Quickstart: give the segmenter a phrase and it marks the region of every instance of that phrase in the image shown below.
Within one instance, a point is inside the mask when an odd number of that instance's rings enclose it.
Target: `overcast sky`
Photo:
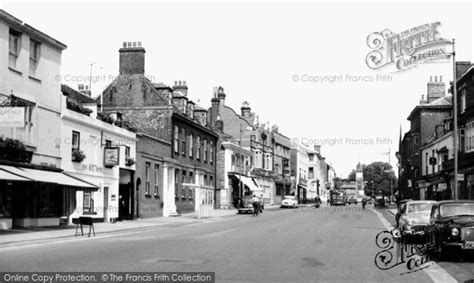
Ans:
[[[146,50],[146,75],[154,81],[172,85],[175,80],[187,80],[190,98],[204,106],[209,107],[213,86],[223,86],[227,95],[226,104],[239,111],[243,101],[247,100],[262,122],[279,125],[280,132],[296,140],[323,144],[322,153],[335,168],[338,176],[346,177],[359,161],[367,164],[373,161],[388,161],[389,156],[381,154],[391,149],[391,163],[395,168],[400,124],[404,132],[408,130],[407,116],[426,91],[426,84],[431,76],[442,75],[447,82],[453,77],[451,63],[421,65],[413,71],[394,73],[389,70],[372,70],[367,67],[365,59],[369,50],[365,39],[372,32],[388,29],[395,33],[428,23],[441,22],[441,37],[456,39],[457,60],[472,61],[472,19],[473,9],[471,3],[415,3],[405,2],[394,4],[362,3],[248,3],[196,3],[191,3],[92,3],[49,3],[3,2],[0,7],[27,23],[66,44],[68,48],[63,52],[62,71],[63,83],[77,88],[77,81],[90,76],[90,63],[94,63],[93,76],[97,81],[92,84],[93,95],[98,95],[118,72],[118,50],[124,41],[141,41]],[[314,83],[295,80],[304,76],[332,76],[337,80]],[[365,82],[358,80],[356,76],[364,76],[375,81]]]

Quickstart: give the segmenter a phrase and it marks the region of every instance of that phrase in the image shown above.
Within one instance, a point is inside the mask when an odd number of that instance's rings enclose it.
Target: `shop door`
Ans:
[[[110,221],[109,216],[109,187],[104,187],[104,196],[103,200],[104,200],[103,208],[104,212],[104,222],[108,222]]]

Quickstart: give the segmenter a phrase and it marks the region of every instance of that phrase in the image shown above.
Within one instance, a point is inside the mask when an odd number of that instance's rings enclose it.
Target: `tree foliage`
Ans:
[[[377,161],[371,163],[367,165],[363,164],[362,166],[365,190],[365,193],[368,195],[383,193],[385,195],[389,195],[391,190],[390,189],[390,181],[392,181],[392,189],[397,183],[397,179],[394,173],[392,166],[386,162]],[[356,171],[355,169],[349,174],[348,179],[350,181],[355,181],[356,177]]]

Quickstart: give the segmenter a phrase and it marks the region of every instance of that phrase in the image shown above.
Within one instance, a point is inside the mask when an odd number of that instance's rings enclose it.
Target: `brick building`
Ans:
[[[469,62],[457,62],[457,72],[458,124],[460,136],[460,143],[458,165],[458,173],[464,175],[464,180],[459,180],[459,199],[474,199],[474,65]],[[446,170],[454,170],[454,160],[452,159],[445,162]]]
[[[290,195],[292,184],[290,176],[290,169],[291,147],[292,146],[290,138],[287,137],[281,133],[279,133],[278,128],[274,127],[272,131],[275,140],[274,161],[274,166],[276,175],[275,182],[276,189],[275,198],[275,203],[281,203],[282,197],[286,195]]]
[[[223,88],[217,88],[211,101],[212,105],[209,111],[209,119],[211,124],[222,123],[222,132],[231,137],[241,147],[252,152],[252,165],[249,169],[250,178],[257,182],[248,181],[249,186],[254,187],[255,194],[259,196],[263,195],[265,203],[273,204],[276,193],[275,184],[275,178],[273,158],[274,154],[274,140],[272,131],[269,129],[268,124],[260,124],[258,118],[252,111],[248,103],[244,102],[241,108],[241,115],[237,114],[233,109],[225,104],[226,95]],[[233,198],[242,197],[242,190]],[[238,190],[234,190],[234,193]]]
[[[400,169],[398,186],[401,198],[405,198],[420,199],[419,188],[416,181],[421,177],[422,159],[420,151],[421,147],[426,144],[438,125],[443,123],[452,113],[452,99],[450,95],[446,96],[445,85],[441,78],[433,77],[427,85],[427,90],[426,99],[422,96],[420,104],[415,107],[407,118],[410,122],[410,130],[405,134],[400,142],[399,149],[397,156],[399,159]]]
[[[145,77],[145,50],[139,42],[128,42],[119,50],[120,58],[120,66],[119,75],[103,92],[103,108],[106,113],[118,113],[128,120],[138,129],[137,138],[137,159],[135,184],[136,198],[136,206],[135,215],[140,217],[167,216],[179,213],[192,212],[197,209],[195,186],[214,190],[215,185],[215,155],[218,135],[207,125],[207,110],[200,107],[188,98],[188,88],[185,82],[178,81],[171,87],[161,83],[154,83]]]

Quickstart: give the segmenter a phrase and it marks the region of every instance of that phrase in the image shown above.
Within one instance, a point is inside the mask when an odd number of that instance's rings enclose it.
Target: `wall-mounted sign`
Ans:
[[[0,127],[24,127],[25,125],[25,108],[23,107],[0,107]]]
[[[108,167],[112,167],[118,165],[119,165],[119,148],[117,147],[106,147],[104,150],[104,166]]]

